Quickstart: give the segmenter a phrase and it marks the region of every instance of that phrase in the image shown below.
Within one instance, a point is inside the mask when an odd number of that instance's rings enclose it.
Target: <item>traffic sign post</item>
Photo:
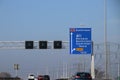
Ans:
[[[70,28],[70,54],[92,54],[92,46],[91,33],[91,28]]]
[[[16,77],[18,77],[18,76],[19,64],[14,64],[14,69],[16,72]]]
[[[91,75],[94,80],[95,77],[94,64],[94,60],[93,47],[93,43],[91,39],[91,28],[70,28],[70,53],[73,54],[91,54]]]

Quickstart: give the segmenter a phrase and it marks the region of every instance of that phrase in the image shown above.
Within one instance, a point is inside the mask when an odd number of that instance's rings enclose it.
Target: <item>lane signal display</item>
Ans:
[[[39,49],[47,49],[47,41],[39,41]]]
[[[54,49],[62,49],[62,41],[54,41]]]
[[[32,41],[25,41],[25,49],[33,49],[34,47],[34,42]]]

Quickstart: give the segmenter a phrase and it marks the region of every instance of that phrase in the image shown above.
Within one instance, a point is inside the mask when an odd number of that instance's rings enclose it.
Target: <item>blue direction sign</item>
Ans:
[[[91,28],[70,28],[70,53],[73,54],[91,54],[92,52],[92,47],[91,34]]]

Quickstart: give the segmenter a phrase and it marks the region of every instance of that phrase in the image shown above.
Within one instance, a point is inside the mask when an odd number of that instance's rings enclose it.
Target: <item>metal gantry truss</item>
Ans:
[[[24,41],[0,41],[0,49],[24,49],[25,43]]]
[[[0,41],[0,49],[25,49],[25,41]],[[34,49],[39,49],[39,41],[34,41]],[[67,47],[69,46],[64,45],[70,43],[67,41],[62,41],[62,48],[65,49]],[[52,49],[53,47],[53,41],[48,41],[48,49]]]
[[[0,41],[0,49],[25,49],[25,41]],[[108,49],[109,48],[111,48],[116,47],[114,48],[118,50],[119,48],[120,50],[120,44],[118,43],[107,42]],[[101,49],[103,49],[103,47],[104,43],[94,43],[93,45],[94,51]],[[62,44],[63,48],[62,46],[63,50],[65,47],[65,49],[69,48],[69,41],[62,41]],[[39,41],[34,41],[34,49],[38,49],[39,47]],[[48,48],[52,48],[53,44],[53,41],[48,41]],[[67,45],[66,46],[66,44],[67,44]]]

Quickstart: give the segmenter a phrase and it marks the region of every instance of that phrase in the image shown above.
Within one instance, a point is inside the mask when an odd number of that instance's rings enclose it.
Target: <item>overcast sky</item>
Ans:
[[[69,28],[73,28],[86,27],[92,28],[92,39],[95,43],[99,43],[104,42],[104,0],[0,0],[0,41],[20,41],[31,40],[35,41],[44,40],[51,41],[56,40],[69,41]],[[70,62],[69,56],[70,57],[78,58],[78,56],[70,56],[69,53],[69,49],[66,50],[60,51],[56,51],[61,57],[58,61],[57,58],[59,57],[55,58],[56,54],[54,55],[50,55],[48,51],[43,54],[45,52],[39,51],[22,51],[0,50],[0,65],[0,72],[5,71],[12,72],[13,75],[14,73],[15,72],[11,69],[10,64],[11,66],[15,63],[19,63],[24,69],[22,70],[26,70],[26,74],[30,72],[30,70],[34,71],[34,72],[38,70],[40,68],[34,66],[41,64],[37,61],[46,60],[46,63],[55,61],[58,63],[60,59],[65,57],[66,58],[66,62]],[[120,27],[120,1],[118,0],[107,0],[107,6],[106,4],[107,12],[107,39],[109,42],[113,42],[120,43],[120,31],[119,33]],[[54,50],[49,52],[51,53],[55,53]],[[30,55],[26,55],[26,53],[29,54],[30,52]],[[63,54],[63,53],[67,53],[68,54]],[[81,26],[81,24],[83,25],[85,26]],[[47,64],[43,64],[44,66]],[[22,73],[21,71],[21,75],[23,75]]]

